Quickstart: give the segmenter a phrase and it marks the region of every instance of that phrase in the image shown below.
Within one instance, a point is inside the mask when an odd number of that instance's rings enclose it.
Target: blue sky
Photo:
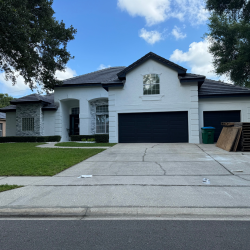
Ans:
[[[187,68],[189,72],[206,75],[209,78],[218,79],[213,72],[212,59],[211,55],[207,52],[208,42],[202,38],[207,29],[207,20],[209,13],[205,10],[202,0],[110,0],[106,1],[100,0],[93,0],[89,1],[83,0],[54,0],[53,6],[57,20],[63,20],[67,28],[71,25],[78,30],[75,39],[68,44],[68,49],[75,58],[69,61],[65,72],[57,72],[56,76],[60,79],[66,79],[75,76],[95,71],[106,67],[121,66],[127,66],[146,54],[151,51],[180,65]],[[19,76],[17,86],[11,86],[11,83],[4,80],[4,74],[0,74],[0,92],[8,93],[15,97],[20,97],[32,93]]]

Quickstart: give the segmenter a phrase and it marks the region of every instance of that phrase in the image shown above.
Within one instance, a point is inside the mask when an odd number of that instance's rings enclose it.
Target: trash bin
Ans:
[[[202,140],[204,144],[214,144],[214,136],[215,128],[213,127],[203,127],[201,128],[202,132]]]

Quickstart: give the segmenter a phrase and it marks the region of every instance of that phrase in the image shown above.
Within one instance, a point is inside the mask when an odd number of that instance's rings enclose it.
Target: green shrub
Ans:
[[[86,139],[87,140],[94,137],[92,136],[94,135],[71,135],[71,141],[81,141],[82,139]]]
[[[71,141],[81,141],[83,139],[89,140],[90,139],[95,139],[92,141],[96,141],[96,143],[109,143],[109,135],[107,134],[97,134],[93,135],[71,135]]]
[[[86,138],[82,138],[84,139],[81,139],[81,141],[87,141]]]
[[[61,140],[61,136],[8,136],[6,137],[0,137],[0,143],[17,142],[59,142]]]
[[[109,135],[107,134],[97,134],[96,133],[95,138],[96,143],[109,143]]]

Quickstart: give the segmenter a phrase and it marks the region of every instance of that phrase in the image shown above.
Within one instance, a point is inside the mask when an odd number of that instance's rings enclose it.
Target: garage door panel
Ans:
[[[188,142],[188,112],[160,112],[156,113],[143,113],[123,114],[119,114],[119,142],[124,143],[130,142],[131,143],[145,143],[150,142],[155,143],[160,142],[158,143],[184,142]]]
[[[240,122],[241,120],[241,111],[206,111],[203,113],[204,121],[204,125],[205,127],[210,126],[215,127],[215,138],[214,136],[215,143],[218,139],[220,134],[223,127],[221,124],[221,122]]]

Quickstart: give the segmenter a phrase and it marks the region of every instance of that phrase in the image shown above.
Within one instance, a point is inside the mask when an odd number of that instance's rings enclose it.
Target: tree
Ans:
[[[9,96],[8,94],[4,94],[0,93],[0,108],[6,107],[6,106],[10,105],[10,101],[13,100],[13,97]]]
[[[54,12],[52,8],[53,0],[0,0],[0,70],[4,71],[6,80],[11,80],[14,86],[17,76],[21,75],[32,90],[36,87],[37,84],[42,85],[43,90],[52,90],[55,85],[62,83],[55,78],[55,72],[64,70],[68,61],[73,58],[67,50],[67,45],[69,41],[73,40],[77,30],[70,26],[70,28],[65,28],[63,21],[59,22],[53,17]]]
[[[250,9],[250,1],[246,0],[207,0],[207,9],[211,11],[210,22],[208,25],[209,31],[206,35],[210,43],[209,51],[214,57],[213,63],[215,68],[215,72],[219,75],[225,74],[230,77],[233,82],[237,85],[250,87],[250,15],[249,17]]]

